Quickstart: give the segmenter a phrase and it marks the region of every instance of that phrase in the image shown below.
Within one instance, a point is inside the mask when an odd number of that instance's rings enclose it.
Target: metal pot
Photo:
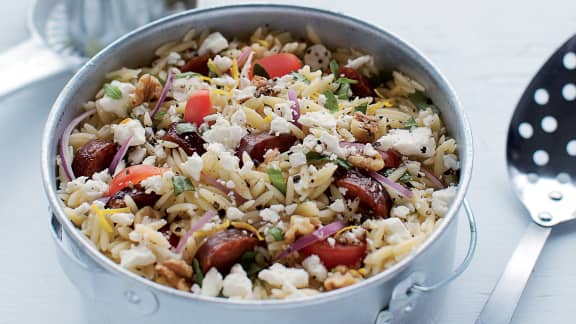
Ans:
[[[42,145],[42,168],[44,185],[53,211],[51,226],[62,268],[85,297],[86,313],[94,323],[136,323],[147,324],[188,322],[201,323],[248,323],[252,324],[287,323],[434,323],[442,302],[442,287],[461,273],[470,262],[476,243],[476,224],[464,197],[471,177],[472,163],[472,140],[470,127],[454,91],[433,65],[411,46],[390,33],[357,19],[324,10],[280,5],[239,5],[191,11],[165,18],[134,31],[112,44],[84,65],[61,92],[48,117]],[[82,104],[93,97],[104,80],[106,72],[125,66],[132,67],[149,63],[153,57],[154,50],[165,42],[180,39],[190,28],[218,30],[229,36],[245,36],[264,23],[275,29],[288,30],[298,35],[306,35],[306,27],[312,27],[327,46],[349,46],[361,49],[373,55],[378,66],[385,69],[397,69],[416,79],[426,87],[435,103],[440,107],[447,127],[458,143],[461,162],[461,176],[458,192],[442,223],[425,243],[410,255],[389,269],[358,284],[312,297],[291,300],[242,301],[197,296],[154,283],[122,268],[100,253],[66,217],[62,203],[56,194],[55,159],[58,142],[63,130],[73,117],[79,114]],[[463,203],[467,212],[471,232],[470,249],[462,264],[454,270],[452,268],[457,226],[457,214]]]

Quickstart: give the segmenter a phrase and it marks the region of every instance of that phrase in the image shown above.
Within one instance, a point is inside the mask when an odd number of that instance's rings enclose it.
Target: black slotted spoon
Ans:
[[[532,221],[525,232],[478,318],[475,324],[505,324],[511,321],[515,309],[537,260],[553,226],[576,218],[574,199],[576,195],[576,129],[576,34],[566,42],[550,57],[527,87],[516,108],[509,126],[507,142],[507,162],[509,177],[516,194],[530,214]]]

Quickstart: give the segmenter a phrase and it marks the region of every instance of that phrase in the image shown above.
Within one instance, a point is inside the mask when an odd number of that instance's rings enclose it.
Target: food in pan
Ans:
[[[353,48],[328,48],[312,33],[306,42],[287,33],[258,28],[249,39],[230,38],[216,31],[190,32],[180,41],[167,43],[156,51],[157,57],[150,66],[113,70],[93,100],[84,104],[84,113],[75,118],[63,132],[58,157],[59,194],[69,218],[101,252],[125,268],[158,283],[195,294],[242,299],[281,299],[312,295],[352,285],[386,270],[419,246],[442,220],[457,189],[459,166],[457,142],[447,133],[439,112],[420,83],[397,71],[379,71],[372,56]]]

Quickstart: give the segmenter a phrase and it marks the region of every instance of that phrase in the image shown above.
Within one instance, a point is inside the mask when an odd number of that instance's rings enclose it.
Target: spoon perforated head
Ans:
[[[550,226],[576,218],[576,207],[574,203],[576,196],[576,34],[559,48],[542,67],[526,89],[517,106],[509,126],[507,145],[507,159],[509,175],[517,195],[530,212],[533,220],[541,226]]]

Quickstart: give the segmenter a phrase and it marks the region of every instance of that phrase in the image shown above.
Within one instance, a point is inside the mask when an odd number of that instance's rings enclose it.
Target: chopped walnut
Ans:
[[[135,91],[130,97],[130,103],[131,107],[135,107],[145,102],[149,102],[150,100],[157,99],[160,97],[162,90],[162,86],[159,80],[155,77],[149,74],[144,74],[137,82]]]
[[[312,218],[296,215],[290,216],[290,225],[284,236],[286,242],[293,242],[297,235],[307,235],[312,233],[316,228],[319,222],[317,218]]]
[[[259,97],[263,95],[268,96],[272,95],[275,93],[271,86],[268,84],[268,80],[264,77],[258,75],[254,75],[252,81],[251,80],[252,85],[256,87],[255,96],[255,97]]]
[[[356,270],[349,270],[345,267],[339,266],[333,270],[337,270],[328,274],[328,278],[324,282],[324,288],[328,291],[349,286],[358,282],[363,279],[362,275]]]
[[[174,288],[185,291],[189,291],[191,286],[187,279],[189,279],[192,277],[193,273],[192,267],[183,261],[182,260],[170,259],[156,264],[155,268],[159,275],[165,279],[168,284]]]
[[[372,156],[367,156],[359,154],[356,154],[348,156],[347,161],[353,165],[359,168],[364,169],[368,171],[378,171],[384,168],[385,164],[380,154]]]
[[[375,116],[369,116],[361,112],[356,112],[350,124],[350,130],[352,134],[353,134],[357,141],[364,143],[368,143],[374,141],[379,129],[379,119]]]

